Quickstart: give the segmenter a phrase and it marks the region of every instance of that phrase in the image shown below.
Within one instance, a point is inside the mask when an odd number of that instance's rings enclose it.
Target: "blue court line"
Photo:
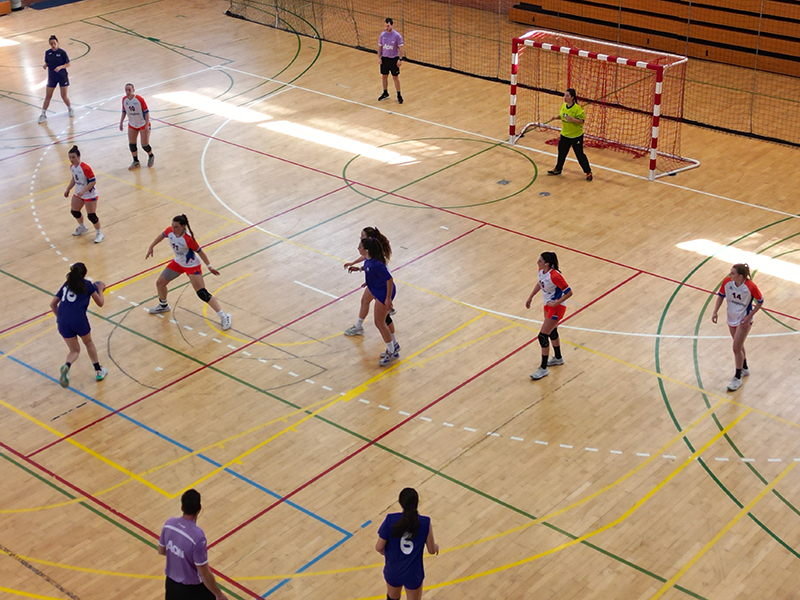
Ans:
[[[344,538],[337,542],[297,570],[296,573],[300,573],[303,572],[352,537],[354,535],[348,532]],[[263,599],[270,595],[292,579],[285,579],[274,586],[264,594],[262,595]]]
[[[115,413],[120,417],[180,448],[190,453],[194,452],[191,448],[163,434],[123,413]],[[320,516],[287,499],[284,503],[345,535],[345,539],[352,537],[351,533]],[[277,499],[283,498],[281,495],[234,471],[225,467],[224,471]],[[5,356],[10,360],[56,383],[59,381],[46,373],[12,356],[0,351],[0,356]],[[70,391],[111,412],[116,410],[79,390],[69,387]],[[199,453],[198,457],[217,467],[222,467],[221,463]],[[313,560],[308,566],[323,556],[323,554]],[[331,550],[334,546],[325,553]]]
[[[370,519],[363,524],[359,527],[364,528],[365,528],[373,522]]]

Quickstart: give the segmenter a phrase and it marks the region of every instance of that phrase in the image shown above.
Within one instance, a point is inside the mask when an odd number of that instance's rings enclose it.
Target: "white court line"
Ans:
[[[294,283],[327,296],[335,299],[338,297],[334,295],[319,289],[303,283],[299,281],[295,280]]]
[[[398,112],[340,97],[323,92],[281,81],[276,79],[254,74],[227,66],[222,65],[212,68],[232,71],[299,90],[333,99],[423,123],[447,129],[456,132],[481,138],[508,145],[507,140],[492,137]],[[683,190],[693,192],[714,198],[789,217],[800,219],[800,215],[790,213],[734,199],[724,196],[680,185],[658,179],[653,182]],[[647,181],[647,177],[599,165],[593,163],[592,167],[617,174]],[[515,143],[514,148],[523,148],[530,151],[552,157],[556,157],[556,154]],[[570,162],[577,162],[576,159],[569,157]]]

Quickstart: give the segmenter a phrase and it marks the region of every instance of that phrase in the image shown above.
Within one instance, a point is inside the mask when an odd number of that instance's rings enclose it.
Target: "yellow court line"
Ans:
[[[25,330],[30,327],[43,322],[49,319],[54,317],[53,313],[49,312],[48,314],[42,317],[24,325],[4,333],[5,334],[0,335],[0,340],[10,336]],[[52,330],[54,328],[50,328],[48,331]]]
[[[799,463],[793,462],[785,469],[767,486],[754,498],[738,512],[734,518],[730,521],[681,568],[673,577],[668,580],[658,592],[651,597],[651,600],[656,600],[674,586],[702,556],[708,552],[724,535],[762,499],[777,486],[777,484]]]
[[[138,189],[166,199],[173,202],[189,207],[194,210],[202,212],[224,220],[230,223],[235,223],[241,226],[247,226],[248,224],[238,220],[214,212],[197,206],[187,202],[183,201],[177,199],[162,193],[131,182],[106,173],[102,173],[104,176]]]
[[[487,576],[508,570],[534,561],[578,544],[612,528],[626,520],[647,502],[661,489],[701,455],[706,450],[728,432],[746,416],[753,411],[747,410],[730,424],[711,439],[688,458],[668,476],[654,487],[630,508],[618,518],[595,530],[555,547],[520,560],[485,571],[459,578],[424,587],[425,590],[437,589]],[[381,595],[362,598],[357,600],[382,600],[385,596]]]
[[[34,200],[33,204],[41,205],[42,203],[58,199],[62,199],[65,203],[69,201],[66,197],[65,199],[62,192],[58,194]],[[30,210],[31,203],[26,204],[12,209],[0,214],[0,218],[2,218],[27,208]],[[54,186],[41,191],[40,193],[47,192],[57,188],[65,188],[67,184],[61,184],[63,185]],[[10,204],[26,200],[31,200],[30,196],[7,203],[5,204]]]
[[[61,161],[49,164],[45,166],[38,168],[37,176],[43,171],[57,167],[64,167],[69,165],[69,160],[65,161]],[[31,179],[34,173],[29,172],[25,172],[10,178],[3,178],[4,184],[6,184],[27,177]],[[12,201],[8,203],[12,203],[16,201]],[[66,186],[66,183],[63,185]]]
[[[66,441],[102,462],[123,473],[133,479],[168,498],[175,498],[164,490],[144,479],[127,469],[71,438],[67,438]],[[12,405],[0,399],[0,406],[2,406],[60,438],[65,437],[62,433]]]
[[[42,600],[64,600],[61,598],[31,593],[4,587],[0,585],[0,592],[4,592],[20,596]]]
[[[162,580],[165,575],[150,575],[136,574],[95,569],[63,564],[22,555],[16,554],[12,555],[27,562],[53,567],[94,574],[129,578]],[[10,552],[0,548],[0,553],[12,556]]]
[[[192,488],[234,464],[241,463],[242,459],[289,432],[296,432],[297,427],[333,406],[341,402],[346,402],[366,392],[372,384],[391,375],[405,362],[435,346],[483,317],[486,313],[482,313],[476,317],[460,325],[454,329],[411,355],[406,359],[390,367],[357,386],[344,393],[328,398],[325,405],[309,414],[236,457],[230,460],[193,483],[180,490],[174,497],[178,496],[188,489]]]

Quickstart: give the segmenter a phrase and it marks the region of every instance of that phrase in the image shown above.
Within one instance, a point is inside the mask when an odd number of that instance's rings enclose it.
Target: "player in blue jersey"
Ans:
[[[438,554],[439,546],[435,543],[430,517],[418,515],[419,496],[414,488],[405,488],[400,492],[399,502],[404,512],[388,514],[379,529],[379,538],[376,544],[376,551],[385,556],[384,576],[387,587],[387,600],[400,600],[404,586],[408,600],[419,600],[422,595],[422,586],[424,578],[423,552],[426,545],[430,554]]]
[[[376,326],[386,344],[386,349],[380,356],[379,365],[384,366],[399,357],[400,347],[396,339],[395,328],[390,315],[396,291],[392,277],[386,265],[386,259],[382,245],[378,239],[368,237],[361,240],[359,250],[364,252],[366,257],[362,267],[350,266],[349,271],[364,270],[366,277],[366,286],[375,300],[375,304],[373,312]]]
[[[60,48],[56,35],[50,35],[49,42],[51,49],[46,51],[43,68],[48,71],[48,79],[46,89],[46,96],[43,105],[41,114],[38,120],[40,124],[46,122],[47,118],[46,112],[50,104],[55,88],[60,85],[60,91],[61,97],[68,110],[69,117],[73,117],[74,113],[67,95],[67,89],[70,84],[67,69],[70,65],[70,61],[66,51]]]
[[[369,312],[370,305],[374,298],[368,289],[364,289],[361,300],[358,318],[355,324],[345,330],[343,335],[350,336],[358,336],[364,334],[363,323]],[[365,227],[361,232],[360,239],[371,238],[376,238],[380,243],[387,263],[390,261],[392,252],[391,244],[387,238],[375,227]],[[344,264],[344,269],[350,272],[357,270],[352,268],[363,262],[366,258],[363,250],[359,244],[359,258],[353,261]],[[391,310],[390,316],[394,315],[395,311]]]
[[[103,380],[108,373],[107,368],[100,366],[96,348],[91,336],[91,329],[87,315],[88,306],[91,298],[101,308],[104,304],[104,284],[99,281],[94,283],[86,279],[87,269],[83,263],[72,264],[66,280],[50,303],[50,309],[56,315],[58,330],[69,349],[67,359],[60,371],[60,385],[65,388],[69,386],[69,371],[71,366],[80,355],[79,337],[84,344],[94,367],[97,381]]]

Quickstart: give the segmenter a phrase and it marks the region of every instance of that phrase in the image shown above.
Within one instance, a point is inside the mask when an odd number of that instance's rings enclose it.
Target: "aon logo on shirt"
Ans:
[[[169,541],[167,545],[166,549],[170,552],[181,558],[185,558],[185,556],[184,552],[170,541]]]
[[[406,532],[402,537],[400,542],[400,546],[401,550],[404,554],[409,555],[414,551],[414,545],[412,539],[412,535],[410,532]]]

